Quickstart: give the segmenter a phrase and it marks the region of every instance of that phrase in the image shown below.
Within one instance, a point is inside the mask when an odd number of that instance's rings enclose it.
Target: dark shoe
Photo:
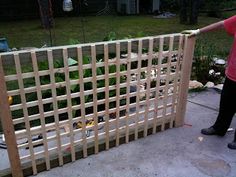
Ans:
[[[207,135],[213,135],[224,136],[224,134],[217,132],[213,127],[209,127],[209,128],[202,129],[201,132],[202,134]]]
[[[230,143],[229,142],[228,147],[230,149],[235,149],[236,151],[236,141],[234,141]]]

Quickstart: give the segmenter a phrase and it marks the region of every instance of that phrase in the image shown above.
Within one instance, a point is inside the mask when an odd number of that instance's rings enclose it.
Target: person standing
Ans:
[[[187,30],[182,32],[184,33],[188,33],[190,38],[191,37],[198,35],[202,33],[210,32],[214,30],[223,29],[231,36],[234,38],[233,45],[230,51],[227,62],[227,67],[225,72],[226,76],[225,80],[221,94],[220,103],[219,113],[216,120],[214,124],[208,128],[201,129],[201,133],[205,135],[213,135],[224,136],[226,133],[231,123],[235,113],[236,113],[236,15],[233,16],[225,20],[217,22],[197,30]],[[236,131],[235,129],[234,140],[230,143],[228,144],[228,148],[236,150]]]

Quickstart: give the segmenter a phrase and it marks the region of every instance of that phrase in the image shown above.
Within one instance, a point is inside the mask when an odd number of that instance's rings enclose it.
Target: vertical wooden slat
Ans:
[[[22,76],[21,67],[19,59],[19,56],[16,52],[14,55],[14,59],[15,63],[17,76],[19,88],[21,101],[22,102],[24,118],[25,125],[27,137],[28,141],[29,149],[31,157],[33,172],[34,175],[38,174],[37,173],[37,171],[35,157],[32,142],[32,136],[30,130],[30,124],[26,102],[26,98],[24,89],[24,85]]]
[[[161,62],[163,57],[163,51],[164,39],[165,38],[161,37],[159,39],[159,45],[158,62],[156,67],[157,69],[156,86],[155,92],[155,96],[154,111],[153,129],[153,134],[156,133],[157,120],[158,114],[158,106],[159,100],[160,88],[160,84],[161,68],[162,70],[161,64],[162,66]]]
[[[59,119],[58,106],[56,89],[56,84],[54,72],[54,68],[53,59],[52,50],[48,50],[47,52],[48,60],[50,75],[51,87],[53,102],[54,117],[55,121],[56,138],[57,144],[57,149],[59,161],[59,166],[62,166],[63,164],[63,159],[61,145],[60,129],[59,126]]]
[[[140,102],[139,97],[140,99],[140,82],[141,72],[142,56],[142,40],[139,40],[138,43],[138,69],[137,73],[138,71],[137,78],[137,83],[136,88],[137,86],[136,97],[136,108],[135,123],[135,140],[139,139],[138,138],[138,134],[139,122],[139,116]]]
[[[98,107],[97,102],[97,83],[96,74],[97,76],[96,71],[96,50],[95,45],[93,45],[91,46],[92,62],[92,76],[93,98],[94,105],[93,108],[93,114],[94,118],[93,116],[94,122],[94,131],[95,137],[94,135],[95,147],[95,153],[96,155],[99,151],[98,142],[98,117],[97,110],[98,112],[97,107]]]
[[[3,69],[1,55],[0,57],[0,91],[0,114],[1,122],[5,138],[9,160],[11,167],[12,176],[15,177],[23,177],[23,173],[21,168],[21,164],[18,150],[17,145],[16,137],[11,114],[10,107],[8,103],[7,89],[4,76],[4,72]]]
[[[69,120],[70,137],[70,145],[72,161],[75,161],[75,151],[74,142],[73,125],[73,120],[72,109],[71,92],[70,79],[69,74],[68,57],[68,53],[66,48],[64,48],[63,51],[63,57],[65,73],[66,87],[67,103],[68,116]]]
[[[108,44],[105,44],[104,47],[104,61],[105,67],[104,65],[105,69],[105,133],[106,139],[105,137],[106,145],[106,150],[110,149],[109,148],[109,64],[108,60],[109,60],[108,48]]]
[[[119,131],[119,127],[120,121],[119,123],[120,115],[120,107],[119,109],[120,103],[120,43],[116,43],[116,146],[120,145],[119,144],[119,137],[120,139]]]
[[[168,97],[169,83],[170,79],[171,65],[172,54],[173,48],[174,37],[172,35],[169,40],[169,51],[167,65],[167,69],[165,85],[164,93],[163,104],[163,114],[162,112],[163,117],[166,117],[167,105],[168,101]],[[162,123],[161,130],[162,132],[165,128],[165,118],[164,118]]]
[[[181,75],[180,88],[179,99],[177,107],[176,119],[176,123],[175,126],[178,127],[183,125],[184,121],[184,117],[186,109],[187,96],[188,92],[188,86],[190,78],[192,61],[194,52],[195,38],[189,38],[186,36],[185,35],[185,39],[183,59],[182,70]]]
[[[130,72],[131,68],[131,41],[128,41],[128,46],[127,46],[128,48],[127,53],[128,51],[127,62],[127,74],[126,79],[127,77],[126,83],[127,81],[126,96],[127,94],[126,99],[126,119],[125,117],[126,125],[126,137],[125,135],[126,143],[130,142],[129,141],[129,118],[130,102],[130,90],[131,74],[131,70]]]
[[[48,146],[46,130],[45,125],[44,110],[42,100],[42,94],[40,84],[40,78],[39,74],[38,65],[37,61],[36,54],[35,52],[31,52],[31,55],[33,67],[35,78],[36,87],[37,93],[38,104],[40,117],[40,121],[42,128],[43,143],[44,147],[45,157],[46,165],[46,169],[49,170],[50,168],[50,162],[49,157]]]
[[[151,83],[150,78],[151,78],[150,73],[151,75],[151,70],[153,55],[153,39],[151,39],[153,38],[149,39],[149,46],[148,59],[147,76],[147,86],[146,91],[147,89],[146,96],[146,106],[145,110],[144,125],[144,137],[148,136],[147,135],[148,125],[148,120],[150,104],[150,87]]]
[[[82,49],[81,47],[77,47],[78,63],[79,78],[80,92],[81,109],[82,125],[82,135],[83,151],[83,156],[85,159],[88,155],[87,151],[87,147],[86,130],[86,124],[85,109],[85,105],[84,90],[83,73],[83,58]]]
[[[176,104],[175,104],[176,102],[178,81],[179,77],[180,65],[180,61],[182,52],[183,36],[181,36],[183,35],[179,36],[179,39],[178,52],[175,71],[174,86],[172,100],[171,115],[174,115],[175,111]],[[176,116],[171,116],[170,128],[173,128],[173,124],[175,117]]]

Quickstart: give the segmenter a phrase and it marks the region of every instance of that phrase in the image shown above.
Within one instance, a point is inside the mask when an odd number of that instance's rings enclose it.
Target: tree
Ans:
[[[222,3],[222,0],[209,0],[205,2],[205,7],[207,11],[207,15],[211,17],[219,17],[217,18],[221,17],[221,11],[220,11],[223,6],[224,2],[224,0]]]
[[[179,0],[180,10],[180,23],[183,24],[197,24],[198,22],[198,11],[200,3],[200,0]]]

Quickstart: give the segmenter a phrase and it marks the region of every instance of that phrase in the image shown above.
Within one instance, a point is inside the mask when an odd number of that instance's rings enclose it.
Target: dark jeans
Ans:
[[[222,92],[221,93],[220,105],[219,112],[217,119],[213,127],[220,135],[225,135],[225,134],[231,123],[234,115],[236,112],[236,82],[231,80],[226,77]],[[236,130],[235,133],[234,139],[236,140]]]

